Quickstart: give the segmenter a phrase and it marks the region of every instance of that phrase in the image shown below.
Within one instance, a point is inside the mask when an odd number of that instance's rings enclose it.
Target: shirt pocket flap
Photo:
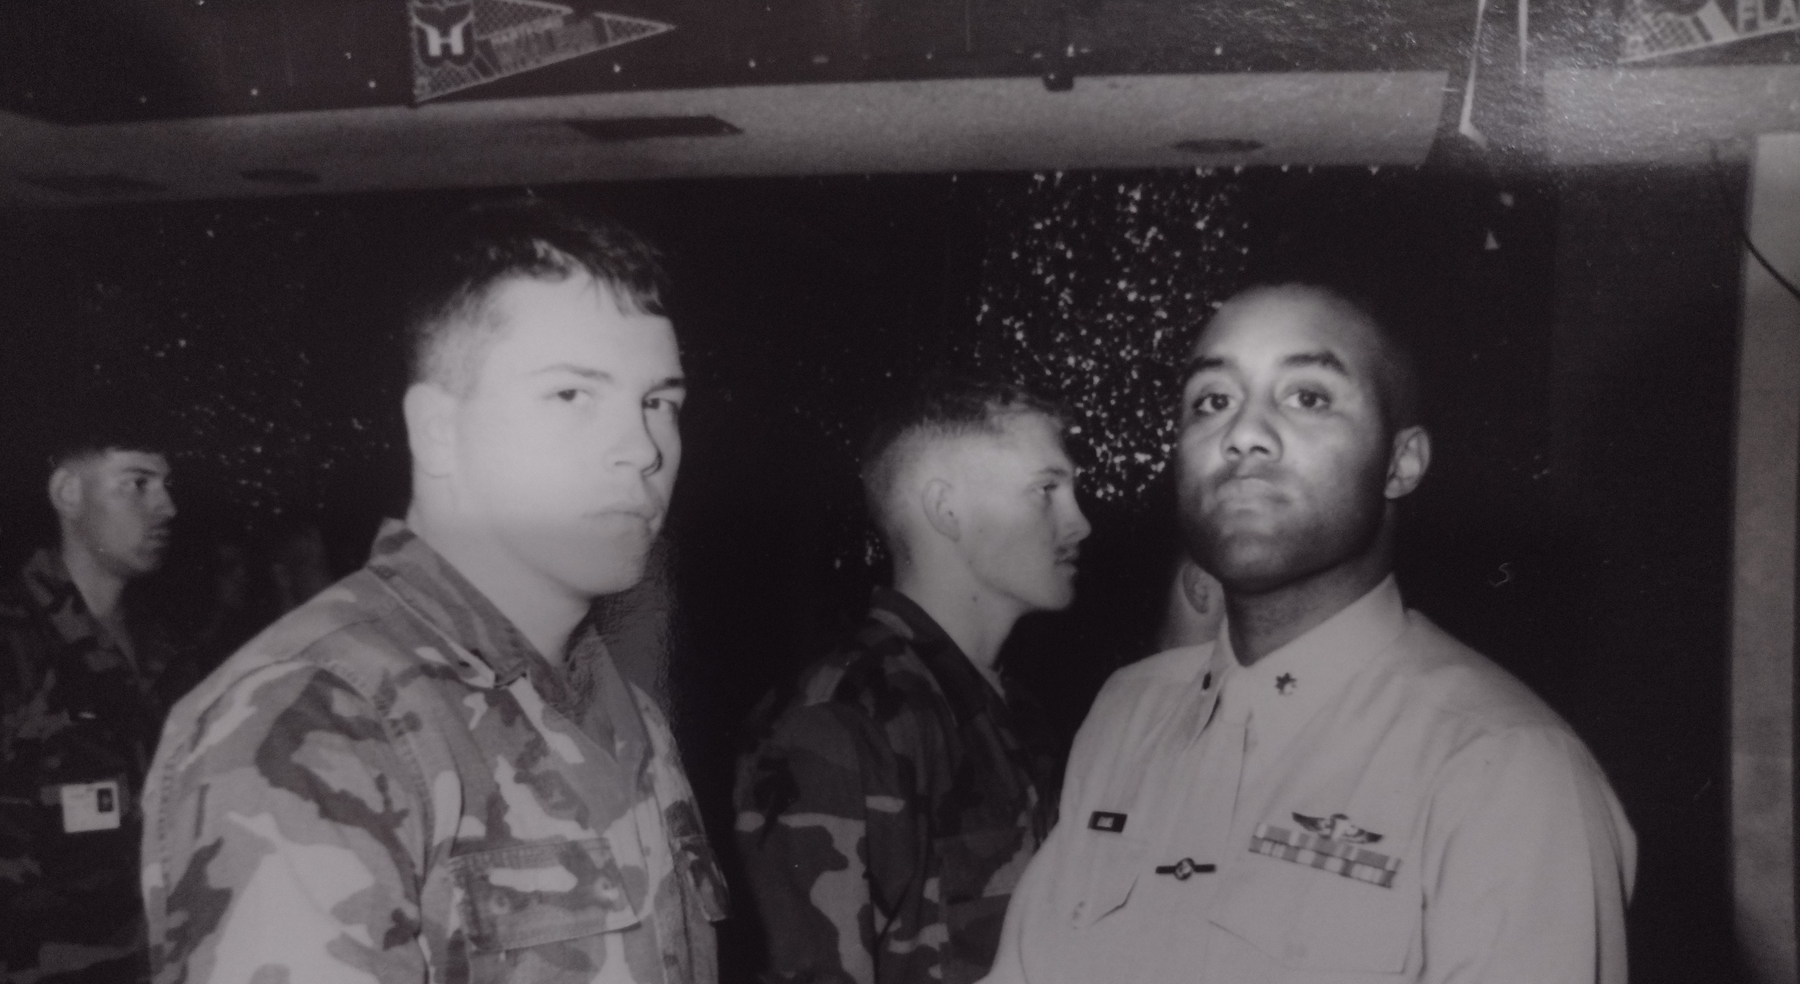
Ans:
[[[629,928],[639,922],[647,875],[641,871],[624,872],[605,838],[530,844],[465,855],[452,859],[451,864],[471,947],[478,952],[506,951]]]
[[[1260,856],[1249,857],[1227,879],[1208,919],[1217,926],[1255,946],[1273,960],[1295,971],[1382,974],[1402,972],[1421,921],[1421,901],[1408,879],[1387,888],[1296,862]]]
[[[1085,928],[1125,905],[1141,872],[1149,847],[1142,841],[1116,834],[1090,834],[1089,862],[1072,913],[1075,928]]]
[[[998,895],[1009,895],[1032,855],[1034,846],[1026,829],[1018,826],[976,831],[935,839],[934,846],[939,865],[940,897],[947,906]]]

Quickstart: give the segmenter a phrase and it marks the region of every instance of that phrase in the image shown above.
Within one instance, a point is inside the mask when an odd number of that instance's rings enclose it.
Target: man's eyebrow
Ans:
[[[1309,352],[1296,353],[1283,358],[1282,365],[1288,367],[1317,367],[1329,370],[1343,376],[1348,377],[1350,373],[1343,361],[1333,352],[1328,350],[1318,350]]]
[[[1226,363],[1224,359],[1217,356],[1206,355],[1191,357],[1183,367],[1182,378],[1186,379],[1200,372],[1223,368]]]
[[[617,381],[614,375],[604,370],[565,362],[542,367],[532,372],[534,376],[563,372],[594,381],[611,383]],[[680,376],[671,376],[656,382],[648,388],[652,390],[675,389],[686,389],[686,380]]]
[[[595,381],[614,382],[615,378],[612,374],[600,369],[564,362],[541,367],[533,371],[531,375],[545,375],[558,372],[564,372]]]

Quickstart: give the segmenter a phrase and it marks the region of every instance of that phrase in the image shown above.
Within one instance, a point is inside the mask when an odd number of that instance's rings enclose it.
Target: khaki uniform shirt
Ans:
[[[1076,741],[1065,783],[1061,821],[1015,891],[991,982],[1279,984],[1397,981],[1623,984],[1626,979],[1624,910],[1633,880],[1636,840],[1600,769],[1568,726],[1514,678],[1403,606],[1392,578],[1328,621],[1249,668],[1239,667],[1224,632],[1217,643],[1167,652],[1114,674]]]
[[[664,719],[646,696],[620,679],[592,626],[579,629],[560,670],[547,663],[485,597],[402,525],[385,526],[368,567],[327,590],[249,643],[176,707],[163,733],[147,789],[143,882],[155,979],[163,984],[268,982],[712,982],[717,978],[712,920],[723,917],[723,888]]]

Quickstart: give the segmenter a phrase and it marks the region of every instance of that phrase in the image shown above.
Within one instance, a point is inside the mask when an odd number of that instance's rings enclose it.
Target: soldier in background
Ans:
[[[81,401],[64,415],[65,433],[51,455],[47,490],[58,533],[56,545],[39,549],[0,588],[0,964],[0,977],[8,982],[137,981],[147,977],[139,882],[140,795],[166,709],[195,681],[192,665],[160,625],[134,606],[129,588],[162,565],[175,515],[164,448],[138,408],[115,411],[104,398]]]
[[[1053,818],[1056,764],[1039,711],[996,669],[996,658],[1018,618],[1030,612],[1065,608],[1072,601],[1078,548],[1090,529],[1074,498],[1075,472],[1064,451],[1059,410],[1014,387],[953,382],[928,387],[875,431],[864,456],[863,480],[870,511],[893,556],[895,587],[876,591],[867,620],[838,650],[806,669],[792,692],[762,706],[752,718],[753,747],[740,762],[736,793],[739,843],[768,942],[772,982],[966,982],[982,976],[993,956],[1008,895]]]
[[[681,451],[676,419],[685,392],[676,338],[662,307],[663,275],[654,251],[624,228],[574,217],[538,201],[473,209],[422,250],[407,323],[412,369],[403,407],[412,460],[412,501],[405,520],[384,525],[366,566],[302,605],[230,658],[172,712],[151,775],[143,884],[157,981],[711,982],[717,977],[713,921],[723,917],[723,889],[663,714],[618,674],[592,619],[592,601],[635,585],[666,515]]]
[[[1156,652],[1213,642],[1217,637],[1224,615],[1223,589],[1216,579],[1184,552],[1173,563],[1163,617],[1156,638]]]

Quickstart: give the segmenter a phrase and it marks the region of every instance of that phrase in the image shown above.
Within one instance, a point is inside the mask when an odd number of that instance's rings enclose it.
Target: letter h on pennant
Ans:
[[[475,16],[473,0],[442,2],[438,0],[411,0],[411,15],[420,57],[428,65],[437,65],[447,61],[459,65],[467,64],[474,56],[471,34]]]

